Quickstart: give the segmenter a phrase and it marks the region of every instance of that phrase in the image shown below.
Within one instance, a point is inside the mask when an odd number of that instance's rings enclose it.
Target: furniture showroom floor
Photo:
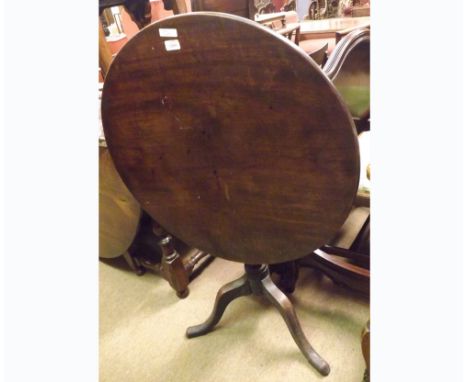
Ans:
[[[189,326],[201,323],[210,314],[217,291],[222,285],[243,275],[243,265],[217,258],[189,285],[190,293],[186,299],[179,299],[166,281],[156,274],[148,273],[140,277],[129,271],[123,261],[100,262],[100,342],[100,382],[198,382],[233,382],[291,381],[358,382],[363,380],[365,365],[361,350],[361,332],[369,317],[370,311],[367,299],[336,285],[329,279],[313,269],[301,268],[300,275],[294,294],[290,296],[304,331],[312,345],[331,366],[331,374],[327,377],[323,377],[309,365],[297,347],[280,315],[268,301],[258,297],[241,297],[230,304],[215,331],[201,337],[190,339],[185,339],[185,330]]]

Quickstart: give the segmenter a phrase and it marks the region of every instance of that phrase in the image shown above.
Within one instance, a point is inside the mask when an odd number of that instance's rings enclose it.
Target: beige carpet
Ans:
[[[279,313],[264,299],[257,297],[241,297],[229,305],[216,330],[204,336],[188,340],[184,335],[186,327],[203,322],[210,313],[217,290],[224,284],[242,275],[243,265],[216,258],[191,284],[189,297],[181,301],[163,278],[151,273],[139,277],[128,270],[120,260],[106,263],[100,262],[100,382],[139,382],[160,381],[195,382],[200,381],[227,382],[324,381],[362,382],[365,366],[360,347],[360,332],[369,318],[369,307],[367,299],[335,285],[327,278],[314,270],[302,268],[300,278],[295,292],[291,298],[304,331],[313,346],[331,365],[331,374],[324,378],[310,366],[297,347]]]

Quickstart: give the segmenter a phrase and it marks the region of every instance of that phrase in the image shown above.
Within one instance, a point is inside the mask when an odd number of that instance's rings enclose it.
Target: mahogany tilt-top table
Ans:
[[[263,294],[273,303],[283,316],[294,339],[310,363],[325,376],[330,372],[329,366],[315,351],[305,337],[290,301],[272,282],[266,265],[298,259],[327,243],[341,226],[349,213],[357,190],[359,177],[359,150],[352,119],[336,89],[316,64],[294,44],[251,20],[220,13],[199,12],[163,19],[143,29],[125,45],[115,58],[107,75],[102,98],[102,119],[109,150],[122,179],[145,210],[167,230],[188,244],[216,256],[246,264],[246,275],[220,289],[212,314],[206,322],[187,330],[188,338],[204,334],[215,326],[229,302],[241,295]]]

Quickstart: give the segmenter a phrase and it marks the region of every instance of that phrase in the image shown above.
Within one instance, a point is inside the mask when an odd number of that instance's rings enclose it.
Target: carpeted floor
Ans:
[[[241,297],[229,305],[216,330],[202,337],[187,340],[184,335],[186,327],[203,322],[210,314],[217,290],[224,284],[244,274],[242,265],[217,258],[190,285],[190,295],[181,301],[163,278],[150,272],[140,277],[132,273],[120,259],[100,264],[100,382],[147,382],[151,381],[204,382],[263,382],[290,381],[359,382],[363,380],[365,366],[360,347],[360,334],[370,315],[367,299],[338,286],[315,270],[302,268],[296,290],[291,298],[304,331],[312,345],[331,365],[331,374],[324,378],[310,366],[297,347],[279,313],[264,299],[257,297]]]

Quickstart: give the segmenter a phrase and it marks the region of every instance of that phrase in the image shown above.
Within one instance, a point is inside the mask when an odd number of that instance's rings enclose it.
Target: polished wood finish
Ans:
[[[353,26],[345,29],[339,30],[335,32],[335,38],[337,44],[343,37],[356,30],[357,29],[369,29],[370,31],[370,22],[366,22],[368,23],[364,23]]]
[[[176,290],[179,297],[186,297],[188,293],[189,276],[185,269],[181,256],[174,249],[170,244],[172,240],[168,237],[166,237],[161,240],[161,246],[163,249],[163,258],[161,264],[161,271],[163,275],[168,281],[171,286]]]
[[[161,264],[156,268],[169,283],[176,292],[178,297],[183,298],[187,297],[189,292],[188,287],[189,281],[194,269],[198,262],[202,262],[204,265],[208,265],[207,260],[213,259],[210,255],[196,249],[192,249],[189,253],[179,253],[175,246],[175,241],[172,236],[167,233],[158,223],[152,220],[152,229],[153,233],[159,240],[158,244],[161,250],[162,254]],[[141,264],[151,269],[155,269],[155,266],[147,261],[142,261]]]
[[[320,270],[338,284],[346,287],[366,295],[369,295],[370,291],[370,271],[362,266],[356,265],[349,261],[341,255],[346,254],[347,257],[351,257],[354,253],[350,251],[345,251],[340,254],[336,252],[332,254],[326,252],[325,248],[317,250],[311,255],[299,260],[299,265],[305,267],[312,267]]]
[[[276,263],[299,258],[327,242],[345,221],[357,191],[359,172],[359,156],[356,134],[349,114],[336,91],[324,74],[299,48],[254,22],[225,14],[192,13],[162,20],[147,27],[126,44],[114,60],[105,82],[102,103],[103,123],[108,144],[117,168],[126,184],[146,211],[166,229],[190,245],[217,256],[246,263]],[[166,51],[164,39],[159,37],[158,28],[177,28],[181,50]]]
[[[143,238],[142,230],[142,212],[140,207],[121,179],[114,166],[104,141],[99,148],[99,178],[100,182],[99,193],[99,258],[115,258],[122,255],[131,269],[138,275],[142,275],[146,269],[160,273],[169,283],[180,298],[186,297],[189,292],[188,285],[191,278],[200,273],[203,268],[214,258],[207,253],[181,244],[183,252],[179,252],[174,246],[174,239],[157,223],[152,220],[153,232],[158,239],[162,255],[161,263],[153,263],[143,257],[138,249],[139,243]]]
[[[125,182],[148,213],[165,228],[190,245],[224,258],[249,264],[277,263],[298,258],[327,242],[343,223],[350,210],[359,181],[359,155],[356,135],[351,117],[337,92],[324,74],[300,48],[275,33],[251,21],[226,14],[195,13],[162,20],[144,29],[123,48],[115,59],[105,82],[102,103],[103,124],[108,143],[117,167]],[[240,295],[252,294],[265,295],[281,313],[294,339],[308,361],[324,376],[331,370],[305,338],[290,301],[272,282],[266,265],[246,265],[246,277],[221,288],[211,316],[205,323],[187,330],[187,337],[203,335],[215,326],[229,302]],[[158,28],[177,29],[177,43],[160,37]]]
[[[116,170],[107,149],[106,140],[102,139],[100,146],[100,204],[100,246],[99,257],[107,258],[123,256],[129,266],[136,274],[141,275],[148,269],[159,272],[169,283],[180,298],[186,298],[189,293],[188,285],[191,279],[200,273],[213,259],[211,255],[195,248],[190,248],[181,255],[175,248],[173,238],[156,222],[152,220],[153,232],[159,239],[159,244],[162,254],[161,264],[156,264],[141,257],[135,249],[138,245],[135,241],[141,221],[142,211],[139,205],[128,190]],[[137,2],[115,0],[112,5],[117,5],[122,3],[140,29],[147,25],[151,21],[150,4],[149,0],[141,0]],[[102,24],[99,22],[99,59],[102,73],[105,77],[110,66],[112,56],[103,32]],[[173,0],[172,7],[175,14],[187,12],[185,0]],[[106,7],[103,1],[100,11]]]
[[[242,296],[253,295],[265,296],[274,307],[279,311],[287,325],[290,332],[297,345],[309,363],[323,375],[328,375],[330,371],[329,365],[312,347],[306,337],[301,327],[292,304],[285,294],[272,282],[267,265],[245,265],[246,274],[240,278],[223,286],[218,292],[212,313],[206,321],[200,325],[189,327],[186,332],[186,337],[191,338],[203,335],[211,331],[220,320],[228,304],[235,299]]]
[[[354,204],[356,205],[354,206],[360,207],[362,206],[370,208],[370,193],[366,191],[362,190],[359,190],[356,196]]]
[[[156,264],[145,259],[139,249],[141,240],[147,240],[142,232],[144,223],[142,211],[140,207],[121,179],[114,166],[106,145],[105,140],[101,140],[99,148],[99,258],[115,258],[122,255],[131,269],[138,275],[143,275],[146,269],[150,269],[159,273],[168,281],[179,297],[183,298],[187,296],[189,292],[188,285],[190,280],[201,272],[213,258],[208,254],[195,248],[191,248],[178,241],[180,247],[182,251],[175,249],[172,237],[161,227],[152,220],[153,232],[159,240],[162,257],[161,262]]]
[[[342,227],[340,229],[329,243],[331,245],[342,248],[350,249],[358,235],[369,218],[370,214],[370,209],[366,207],[354,207]]]
[[[355,207],[333,239],[325,246],[300,260],[292,265],[288,264],[279,270],[280,278],[279,284],[285,289],[293,291],[297,275],[287,271],[289,267],[298,265],[313,267],[319,269],[339,284],[368,295],[370,287],[370,196],[367,189],[361,188],[357,194],[355,200]],[[370,30],[360,28],[342,32],[344,37],[338,44],[323,69],[329,78],[336,84],[353,115],[357,130],[369,130],[370,104],[370,88],[369,84],[370,70]],[[369,133],[362,133],[361,137]],[[366,158],[365,154],[360,158]]]

